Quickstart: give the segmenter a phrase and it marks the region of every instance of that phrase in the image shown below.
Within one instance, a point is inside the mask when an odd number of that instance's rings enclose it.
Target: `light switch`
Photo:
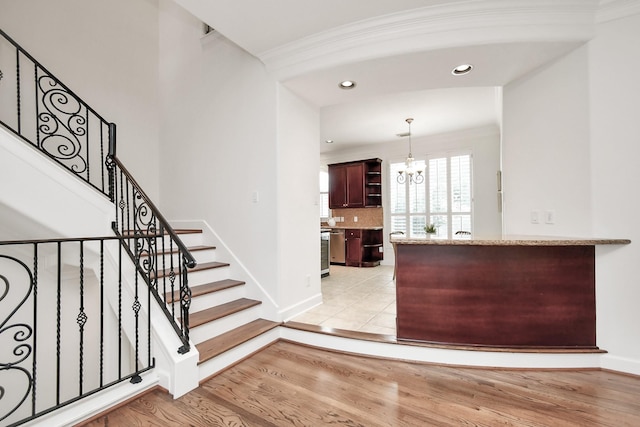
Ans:
[[[545,211],[545,223],[548,224],[554,224],[555,222],[555,211],[551,210],[547,211]]]
[[[530,220],[532,224],[539,224],[540,220],[540,212],[536,210],[530,212]]]
[[[252,201],[253,203],[257,203],[259,200],[259,195],[258,191],[253,191],[252,194]]]

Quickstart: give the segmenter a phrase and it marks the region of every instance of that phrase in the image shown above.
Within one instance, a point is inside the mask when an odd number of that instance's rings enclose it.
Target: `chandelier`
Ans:
[[[412,155],[411,134],[411,123],[413,122],[413,118],[408,118],[405,120],[409,126],[408,138],[409,136],[409,153],[405,162],[405,169],[398,171],[397,181],[399,184],[403,184],[408,181],[410,185],[413,183],[420,184],[424,182],[424,175],[422,175],[422,170],[416,170],[414,163],[414,159]]]

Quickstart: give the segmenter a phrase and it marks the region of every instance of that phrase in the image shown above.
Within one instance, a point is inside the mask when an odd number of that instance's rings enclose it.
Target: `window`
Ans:
[[[321,220],[325,220],[329,218],[329,196],[328,198],[329,185],[328,172],[320,171],[319,178],[320,198],[319,196],[320,216]]]
[[[408,237],[422,237],[426,235],[424,228],[428,223],[434,223],[437,228],[436,238],[470,238],[469,234],[455,234],[459,231],[471,233],[472,215],[472,201],[471,162],[472,156],[467,153],[458,155],[429,157],[425,160],[415,160],[415,166],[423,171],[425,179],[421,184],[411,183],[398,184],[397,180],[398,172],[404,169],[404,163],[390,163],[390,204],[391,232],[401,231]]]

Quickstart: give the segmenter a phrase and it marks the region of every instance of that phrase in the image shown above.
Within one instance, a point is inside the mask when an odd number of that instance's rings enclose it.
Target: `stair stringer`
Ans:
[[[247,297],[262,301],[261,308],[263,318],[276,321],[280,321],[280,308],[273,298],[260,283],[251,273],[238,257],[232,252],[226,244],[207,222],[203,220],[176,220],[170,222],[173,227],[177,229],[188,228],[202,229],[203,233],[203,242],[211,245],[216,246],[216,258],[230,263],[230,276],[235,279],[244,281]]]
[[[67,170],[55,163],[22,139],[0,126],[0,180],[3,184],[3,189],[0,193],[0,240],[18,240],[58,237],[108,236],[113,234],[110,225],[115,217],[114,205],[105,195],[101,194]]]

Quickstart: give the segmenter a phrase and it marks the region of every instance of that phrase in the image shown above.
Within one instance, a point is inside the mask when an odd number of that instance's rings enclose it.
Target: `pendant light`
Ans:
[[[413,121],[413,118],[408,118],[405,120],[409,126],[408,138],[409,136],[409,153],[405,162],[405,169],[398,171],[397,183],[402,184],[406,182],[410,184],[414,183],[419,184],[424,183],[424,175],[422,175],[422,170],[416,170],[414,163],[414,159],[412,154],[411,133],[411,125]]]

